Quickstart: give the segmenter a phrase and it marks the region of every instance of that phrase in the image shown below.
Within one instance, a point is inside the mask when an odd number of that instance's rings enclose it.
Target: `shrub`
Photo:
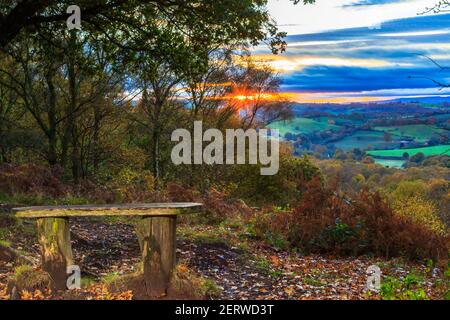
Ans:
[[[306,157],[300,158],[282,154],[280,156],[279,171],[276,175],[270,176],[264,176],[260,174],[260,166],[254,165],[236,165],[233,171],[233,183],[237,186],[230,195],[241,199],[256,206],[263,206],[268,204],[283,205],[291,204],[299,198],[304,191],[308,181],[315,177],[321,177],[321,171]]]
[[[209,222],[221,222],[226,218],[240,215],[247,216],[251,214],[252,209],[247,206],[244,201],[235,199],[230,195],[231,191],[223,187],[221,192],[215,187],[211,187],[208,191],[203,194],[191,188],[181,186],[175,183],[169,183],[166,189],[166,193],[171,201],[182,202],[196,202],[203,203],[203,212],[208,218]]]
[[[258,236],[265,237],[279,234],[287,240],[290,245],[311,252],[345,254],[373,254],[386,257],[399,256],[405,256],[411,259],[418,259],[431,258],[437,260],[448,258],[449,236],[436,232],[425,226],[410,216],[398,215],[378,193],[363,191],[356,195],[354,200],[350,200],[328,188],[323,186],[317,179],[313,179],[298,204],[291,210],[279,212],[263,212],[255,221],[255,231]]]
[[[423,199],[422,197],[414,196],[395,201],[392,206],[396,213],[401,216],[410,217],[415,223],[423,225],[425,227],[430,229],[439,234],[445,234],[445,227],[439,218],[438,214],[438,210],[432,201]]]
[[[68,186],[61,181],[61,177],[63,172],[61,168],[57,167],[52,168],[44,166],[40,166],[31,164],[18,166],[7,164],[0,164],[0,192],[10,195],[17,194],[26,194],[45,195],[53,197],[60,197],[65,195],[69,190]]]
[[[18,293],[24,291],[28,291],[32,292],[36,290],[40,290],[42,291],[50,289],[52,286],[52,280],[49,274],[41,270],[35,269],[28,265],[22,265],[15,268],[13,277],[10,280],[8,284],[9,291],[13,291],[14,286],[16,288]]]

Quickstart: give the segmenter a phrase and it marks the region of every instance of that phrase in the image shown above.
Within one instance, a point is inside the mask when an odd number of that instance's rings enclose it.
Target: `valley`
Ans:
[[[448,104],[444,102],[431,103],[415,102],[400,102],[394,101],[381,103],[323,104],[299,104],[294,107],[294,118],[291,120],[274,122],[268,127],[280,130],[280,136],[285,140],[291,142],[294,148],[294,153],[299,156],[309,154],[322,159],[334,158],[362,160],[371,161],[368,157],[372,158],[374,162],[384,166],[400,168],[411,165],[409,161],[415,157],[424,160],[429,157],[450,157],[450,109]]]

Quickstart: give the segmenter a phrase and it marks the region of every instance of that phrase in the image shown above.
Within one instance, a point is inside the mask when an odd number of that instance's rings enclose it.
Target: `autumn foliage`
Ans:
[[[293,209],[275,212],[271,210],[266,210],[255,219],[255,229],[258,236],[282,237],[288,245],[310,252],[341,254],[372,254],[385,257],[405,256],[411,259],[420,259],[431,258],[437,260],[447,259],[450,240],[448,236],[437,233],[423,225],[416,223],[412,217],[398,215],[379,194],[363,190],[352,199],[348,199],[322,184],[318,179],[313,179],[299,202]]]

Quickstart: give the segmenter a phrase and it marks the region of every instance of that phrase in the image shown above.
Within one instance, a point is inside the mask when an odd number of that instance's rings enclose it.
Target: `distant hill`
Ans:
[[[410,98],[402,98],[390,100],[383,101],[378,103],[402,102],[419,103],[434,104],[438,104],[446,102],[450,102],[450,96],[438,96],[434,97],[424,97],[416,98],[418,97]]]

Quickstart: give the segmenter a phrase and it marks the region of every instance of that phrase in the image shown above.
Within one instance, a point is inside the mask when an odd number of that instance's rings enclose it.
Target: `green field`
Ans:
[[[450,133],[443,129],[438,128],[430,125],[421,124],[419,125],[407,125],[401,126],[379,127],[375,127],[374,130],[380,130],[378,131],[388,132],[394,136],[399,137],[409,137],[419,142],[425,142],[431,139],[435,135],[441,135],[439,134],[447,135]]]
[[[442,155],[446,155],[450,156],[450,145],[439,145],[441,146],[436,146],[420,148],[406,149],[382,150],[367,151],[367,154],[371,156],[378,157],[396,157],[401,158],[405,152],[409,154],[410,157],[418,153],[422,152],[426,156]]]
[[[282,138],[286,133],[299,134],[308,134],[313,133],[319,131],[332,130],[336,130],[340,127],[336,125],[331,125],[324,121],[316,121],[312,119],[306,118],[298,117],[288,121],[279,121],[269,125],[269,128],[274,129],[278,129]]]
[[[356,148],[362,149],[363,150],[373,148],[385,148],[392,147],[394,148],[399,146],[399,143],[393,143],[395,142],[388,143],[384,141],[384,133],[380,131],[358,130],[353,134],[342,139],[334,143],[336,147],[345,151],[350,151]]]
[[[407,162],[404,160],[391,160],[379,159],[375,159],[375,163],[379,164],[386,167],[393,168],[402,168],[402,166]]]
[[[363,124],[363,121],[359,120],[352,120],[343,118],[335,117],[316,117],[312,119],[318,122],[323,122],[328,123],[329,121],[333,121],[335,125],[341,126],[346,125],[355,125],[355,126]]]

